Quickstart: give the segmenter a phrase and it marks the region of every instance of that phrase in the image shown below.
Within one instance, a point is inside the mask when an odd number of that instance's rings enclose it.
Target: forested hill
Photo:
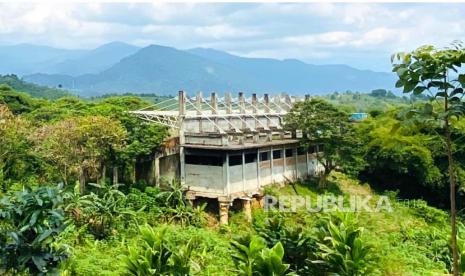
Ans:
[[[80,50],[58,49],[35,45],[0,46],[0,74],[17,74],[27,81],[50,87],[62,87],[83,96],[91,97],[111,93],[154,93],[166,95],[172,94],[181,89],[191,92],[200,90],[221,92],[242,90],[247,93],[262,92],[274,93],[285,92],[296,94],[323,94],[335,91],[369,91],[376,88],[393,89],[395,75],[391,73],[362,70],[343,64],[335,64],[319,65],[294,59],[251,58],[234,55],[213,49],[198,48],[186,50],[158,45],[152,45],[142,48],[119,42],[112,42],[93,49]]]
[[[37,85],[32,83],[26,82],[20,79],[15,75],[0,75],[0,85],[5,85],[17,91],[23,92],[28,94],[34,97],[40,98],[51,99],[56,99],[71,95],[66,91],[61,89],[51,88],[44,86]]]

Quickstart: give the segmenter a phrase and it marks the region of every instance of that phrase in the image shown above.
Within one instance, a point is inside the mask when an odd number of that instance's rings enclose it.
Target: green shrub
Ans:
[[[65,245],[60,245],[55,242],[57,236],[65,229],[63,205],[63,198],[59,189],[50,187],[41,187],[36,190],[17,192],[10,196],[3,198],[0,203],[0,217],[4,222],[3,227],[0,227],[0,265],[5,271],[18,272],[27,271],[32,274],[40,274],[56,272],[56,269],[60,262],[66,259],[68,255]]]
[[[319,251],[317,253],[319,259],[313,262],[317,264],[321,264],[323,269],[331,273],[336,273],[342,275],[364,275],[371,272],[373,263],[372,247],[365,242],[362,238],[362,228],[358,227],[354,217],[346,215],[341,217],[330,217],[322,220],[322,225],[317,231]]]
[[[125,263],[127,271],[130,275],[178,275],[180,276],[189,275],[191,270],[192,262],[191,258],[194,247],[194,242],[191,238],[184,246],[174,246],[166,237],[167,228],[166,227],[156,230],[149,226],[140,227],[141,239],[141,246],[128,248],[128,255],[125,259]]]
[[[268,248],[266,242],[263,238],[256,236],[251,236],[250,241],[247,239],[232,241],[232,245],[234,250],[232,256],[235,262],[237,275],[251,276],[254,275],[258,276],[279,275],[285,275],[289,268],[289,265],[283,263],[284,251],[282,244],[279,242],[271,248]]]

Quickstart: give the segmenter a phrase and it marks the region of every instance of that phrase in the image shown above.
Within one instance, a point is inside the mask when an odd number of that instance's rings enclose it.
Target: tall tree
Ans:
[[[0,105],[0,182],[3,190],[6,190],[8,180],[15,180],[26,179],[28,174],[31,170],[34,161],[30,158],[29,153],[30,146],[28,142],[27,137],[30,127],[26,121],[14,115],[6,105]]]
[[[73,179],[79,178],[81,193],[84,193],[86,179],[89,174],[96,174],[102,166],[101,165],[109,156],[110,152],[120,149],[123,145],[127,134],[119,122],[102,116],[86,116],[84,117],[70,118],[53,124],[42,126],[31,138],[36,142],[36,151],[47,160],[59,168],[61,177],[66,185],[71,177]]]
[[[338,166],[343,166],[348,163],[354,165],[360,163],[354,151],[357,149],[356,145],[356,135],[348,114],[340,110],[331,104],[321,99],[315,98],[296,103],[284,119],[285,128],[292,131],[301,130],[303,134],[301,141],[304,146],[308,148],[318,145],[323,145],[323,150],[315,153],[317,158],[324,168],[324,170],[320,178],[320,186],[324,186],[328,175]]]
[[[461,69],[461,65],[465,63],[465,48],[459,43],[454,43],[450,48],[438,49],[429,45],[421,47],[409,53],[398,53],[392,56],[393,72],[397,73],[399,79],[396,84],[396,87],[403,87],[403,92],[418,95],[428,94],[431,101],[423,104],[421,108],[413,109],[408,112],[405,116],[411,121],[417,124],[422,124],[427,123],[441,130],[441,135],[448,160],[448,168],[450,192],[451,236],[451,247],[453,255],[453,275],[459,275],[457,243],[456,207],[457,172],[454,157],[454,146],[451,137],[451,133],[454,127],[454,123],[465,114],[465,105],[461,98],[464,97],[465,75]]]

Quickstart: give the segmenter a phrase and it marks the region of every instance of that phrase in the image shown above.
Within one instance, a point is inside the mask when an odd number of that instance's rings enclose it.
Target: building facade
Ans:
[[[254,93],[251,98],[246,98],[242,92],[234,99],[228,92],[221,98],[213,92],[208,99],[203,98],[200,92],[190,99],[185,92],[180,91],[178,97],[145,109],[132,112],[146,121],[165,124],[172,129],[174,137],[171,141],[171,146],[165,146],[155,158],[154,163],[155,176],[158,183],[162,177],[168,180],[176,178],[188,189],[187,196],[191,200],[199,197],[219,199],[220,207],[220,216],[223,222],[227,221],[227,209],[233,200],[240,199],[244,201],[244,208],[249,208],[251,198],[262,193],[264,187],[271,184],[289,182],[316,174],[322,170],[315,156],[319,147],[313,148],[309,151],[299,146],[298,133],[291,133],[284,130],[282,124],[283,116],[291,109],[293,104],[301,99],[284,95],[270,97],[266,94],[260,99]]]

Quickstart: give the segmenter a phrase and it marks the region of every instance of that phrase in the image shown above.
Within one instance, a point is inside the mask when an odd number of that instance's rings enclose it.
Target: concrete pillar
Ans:
[[[228,92],[225,93],[225,98],[226,112],[227,114],[231,114],[232,112],[232,107],[231,102],[232,102],[231,98],[231,94]]]
[[[245,108],[245,101],[243,92],[240,92],[238,93],[239,107],[242,120],[242,125],[241,129],[243,130],[246,129],[246,122],[245,124],[246,117],[242,114],[244,114],[246,113]]]
[[[212,92],[210,97],[211,113],[213,114],[217,114],[217,100],[216,93],[214,92]],[[218,117],[214,117],[213,120],[214,121],[217,126],[218,124]],[[215,126],[215,131],[220,131],[218,127]]]
[[[157,186],[160,186],[160,168],[159,164],[160,158],[157,153],[156,155],[155,153],[154,164],[154,179]]]
[[[264,110],[265,108],[265,113],[270,113],[269,100],[269,96],[268,94],[264,94],[264,106],[265,104]]]
[[[242,152],[242,179],[243,187],[242,191],[245,191],[246,190],[246,186],[245,171],[245,154],[243,150]]]
[[[257,150],[256,164],[257,170],[257,190],[259,190],[260,189],[261,181],[260,163],[260,150]]]
[[[255,114],[257,114],[258,110],[257,101],[257,97],[256,93],[253,93],[252,96],[251,105],[252,103],[252,112]],[[260,121],[259,123],[258,118],[256,115],[255,117],[254,124],[255,122],[254,128],[257,129],[260,125]],[[255,134],[254,136],[254,143],[258,143],[259,137],[259,133],[257,133],[255,138]]]
[[[268,94],[264,94],[264,109],[265,113],[270,113],[271,111],[269,105],[270,104],[269,100],[269,96]],[[271,123],[270,118],[268,117],[266,117],[266,125],[268,129],[270,129]],[[267,141],[270,142],[272,141],[272,133],[270,130],[267,134]]]
[[[252,215],[251,198],[242,198],[243,211],[246,218],[248,222],[252,222]]]
[[[185,114],[185,110],[186,106],[185,101],[185,92],[183,91],[179,91],[178,94],[179,111],[179,115],[182,116],[186,115]]]
[[[257,113],[258,108],[257,107],[257,97],[256,93],[253,93],[252,96],[252,101],[251,101],[252,103],[253,113]]]
[[[289,106],[292,106],[292,102],[290,96],[287,94],[284,95],[284,100],[286,104],[285,105],[285,110],[289,111],[292,108]]]
[[[185,100],[185,92],[183,91],[179,91],[178,97],[179,105],[179,123],[180,127],[179,134],[179,141],[180,145],[179,149],[180,159],[180,179],[181,185],[185,185],[185,150],[183,145],[185,144],[184,129],[184,125],[183,121],[184,121],[186,105]]]
[[[201,115],[202,105],[202,100],[203,102],[202,96],[202,92],[200,91],[198,91],[196,97],[196,106],[198,110],[197,111],[197,115]],[[199,126],[198,124],[199,129],[199,133],[202,133],[203,131],[202,121],[202,117],[200,117],[198,118]]]
[[[285,146],[280,150],[282,150],[283,166],[283,175],[287,177],[286,175],[287,165],[286,152],[286,148]]]
[[[225,161],[223,164],[223,168],[225,188],[225,194],[229,196],[231,192],[230,181],[229,162],[229,154],[227,151],[225,154]]]
[[[219,198],[219,219],[220,225],[228,225],[229,217],[229,209],[231,202],[230,200],[220,200]]]
[[[271,177],[271,183],[274,183],[274,176],[273,169],[274,171],[274,166],[273,161],[274,163],[273,154],[273,147],[270,147],[270,159],[271,163],[270,161]]]

